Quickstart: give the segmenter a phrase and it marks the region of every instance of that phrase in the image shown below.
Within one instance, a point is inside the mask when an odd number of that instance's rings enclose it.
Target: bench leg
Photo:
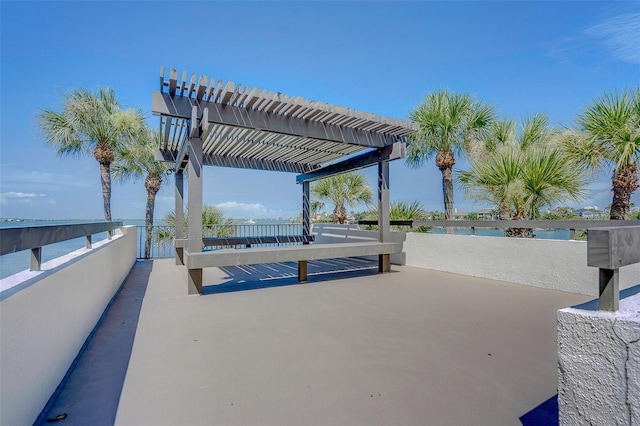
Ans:
[[[390,254],[381,254],[377,257],[379,257],[379,272],[381,273],[386,272],[390,272],[391,269],[390,264],[391,266],[390,259]]]
[[[298,281],[302,283],[307,281],[307,261],[298,261],[298,277],[299,277]]]
[[[197,269],[188,269],[188,295],[196,294],[200,295],[202,294],[203,272],[202,268]]]
[[[175,258],[176,265],[184,265],[184,257],[183,250],[185,250],[181,247],[175,249],[176,253]]]

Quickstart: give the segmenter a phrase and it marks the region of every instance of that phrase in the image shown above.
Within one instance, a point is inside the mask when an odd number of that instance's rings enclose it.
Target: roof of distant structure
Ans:
[[[390,152],[391,147],[404,141],[405,136],[416,131],[418,126],[410,122],[283,94],[206,77],[193,74],[188,79],[186,70],[180,76],[176,69],[171,69],[167,76],[162,66],[160,72],[160,91],[153,91],[152,106],[153,115],[160,115],[160,131],[163,137],[159,151],[162,160],[176,162],[176,169],[182,169],[186,164],[186,148],[193,113],[202,120],[203,164],[208,165],[304,173],[312,173],[359,154]]]

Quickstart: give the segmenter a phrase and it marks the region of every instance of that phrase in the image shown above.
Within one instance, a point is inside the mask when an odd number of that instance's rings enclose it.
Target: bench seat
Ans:
[[[237,249],[224,249],[205,252],[191,253],[185,252],[185,264],[189,270],[209,267],[233,266],[266,263],[292,262],[290,261],[305,262],[305,277],[299,276],[301,281],[306,280],[306,261],[312,260],[376,255],[398,253],[402,251],[402,243],[369,241],[363,242],[306,245],[298,246],[272,247],[259,247],[236,250]]]
[[[268,244],[304,243],[309,243],[314,241],[314,235],[309,235],[305,236],[301,235],[280,235],[278,236],[267,236],[217,237],[203,237],[202,239],[205,247],[216,246],[232,246],[243,245],[249,247],[253,245]]]

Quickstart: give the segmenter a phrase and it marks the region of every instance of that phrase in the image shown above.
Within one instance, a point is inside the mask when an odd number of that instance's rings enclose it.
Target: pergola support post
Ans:
[[[203,153],[202,148],[202,141],[200,138],[200,122],[198,115],[197,107],[193,106],[192,116],[188,150],[188,163],[189,167],[188,180],[188,234],[187,249],[188,253],[201,253],[203,248],[202,203],[203,199],[202,180]],[[203,274],[202,268],[196,268],[194,269],[188,269],[188,290],[189,294],[202,294]]]
[[[175,176],[175,238],[176,240],[184,238],[184,202],[183,198],[184,190],[184,175],[182,171],[176,171]],[[176,254],[175,259],[176,265],[184,265],[184,248],[175,246]]]
[[[309,244],[308,238],[311,233],[310,202],[310,182],[305,180],[302,184],[303,199],[302,208],[302,223],[303,245]],[[307,281],[308,277],[307,261],[298,261],[298,281],[302,283]]]
[[[379,240],[381,242],[390,242],[390,222],[389,199],[389,164],[386,160],[378,163],[378,218]],[[379,254],[379,272],[390,272],[390,254]]]

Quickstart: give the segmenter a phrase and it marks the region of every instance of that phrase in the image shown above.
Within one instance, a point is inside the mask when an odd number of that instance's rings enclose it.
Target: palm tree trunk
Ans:
[[[111,192],[111,182],[110,163],[100,163],[101,179],[102,190],[104,211],[105,220],[109,222],[112,220],[110,204]]]
[[[533,229],[529,228],[506,228],[504,232],[506,237],[517,238],[534,238],[535,236]],[[519,213],[514,216],[513,220],[524,220],[525,218],[524,214]]]
[[[610,220],[627,220],[629,215],[630,207],[630,200],[632,192],[639,187],[638,182],[638,170],[636,164],[628,164],[620,166],[616,169],[612,178],[613,194],[613,199],[610,214]]]
[[[98,141],[93,151],[94,158],[97,160],[100,165],[102,190],[103,196],[104,212],[106,221],[112,221],[110,204],[111,194],[111,174],[110,165],[115,159],[115,151],[113,146],[107,141]]]
[[[455,158],[454,153],[450,150],[439,150],[436,155],[435,162],[442,174],[443,195],[445,211],[445,220],[453,220],[454,218],[453,214],[454,204],[454,191],[453,184],[452,169],[455,164]],[[447,226],[446,233],[449,234],[453,234],[453,228]]]
[[[147,195],[147,199],[145,217],[146,234],[145,245],[145,259],[150,259],[151,245],[153,227],[154,212],[155,200],[157,191],[148,190]]]
[[[153,227],[154,211],[156,195],[160,188],[161,184],[161,179],[157,175],[150,173],[145,180],[145,187],[147,191],[147,199],[145,215],[146,236],[145,241],[145,259],[150,259],[151,245]]]
[[[454,192],[452,174],[452,167],[441,167],[442,177],[443,192],[445,211],[445,220],[454,220]],[[446,234],[453,234],[453,227],[446,227]]]
[[[343,225],[346,219],[346,208],[342,205],[336,205],[334,209],[334,220],[338,223]]]

